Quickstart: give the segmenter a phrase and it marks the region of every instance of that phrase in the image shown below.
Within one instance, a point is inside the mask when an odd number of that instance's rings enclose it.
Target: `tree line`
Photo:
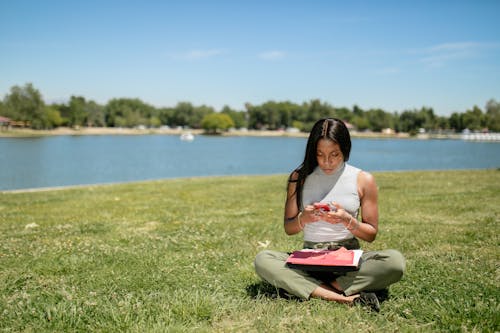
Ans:
[[[381,109],[372,109],[364,110],[355,105],[351,108],[343,107],[336,107],[317,99],[298,104],[287,101],[269,101],[257,106],[246,102],[244,110],[235,110],[226,105],[218,112],[212,107],[204,105],[195,106],[188,102],[181,102],[173,107],[155,107],[136,98],[115,98],[102,105],[81,96],[71,96],[67,103],[58,103],[46,104],[40,92],[30,82],[22,86],[13,86],[0,103],[0,116],[6,117],[35,129],[51,129],[62,126],[75,127],[133,127],[142,126],[155,128],[163,126],[203,129],[210,132],[224,131],[230,128],[240,128],[278,130],[293,127],[305,132],[309,131],[316,120],[325,117],[333,117],[341,119],[349,123],[358,130],[379,132],[388,128],[398,132],[417,133],[423,129],[427,132],[447,131],[460,132],[466,128],[472,131],[483,131],[500,132],[500,103],[493,99],[487,101],[484,110],[476,106],[463,112],[455,112],[448,117],[435,115],[433,108],[425,107],[392,113]]]

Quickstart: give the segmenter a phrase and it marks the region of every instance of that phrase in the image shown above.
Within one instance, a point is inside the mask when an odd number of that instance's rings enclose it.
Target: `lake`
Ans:
[[[160,135],[126,136],[105,135],[101,136],[59,136],[20,138],[0,138],[0,190],[8,190],[75,185],[124,182],[155,179],[225,175],[287,174],[301,163],[305,149],[306,139],[285,137],[229,137],[197,136],[193,142],[181,141],[178,136]],[[367,139],[353,138],[353,144],[350,163],[368,171],[385,171],[500,168],[500,142],[474,142],[458,140]]]

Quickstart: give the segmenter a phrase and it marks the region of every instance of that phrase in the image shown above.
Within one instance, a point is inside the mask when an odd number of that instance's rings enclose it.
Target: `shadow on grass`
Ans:
[[[268,298],[273,299],[283,299],[297,301],[301,302],[303,299],[289,293],[282,289],[274,287],[268,283],[262,282],[263,281],[246,286],[246,291],[249,296],[254,299]],[[380,303],[384,302],[389,299],[389,289],[384,289],[382,290],[374,291]]]
[[[274,287],[268,283],[260,281],[262,282],[255,283],[247,286],[246,291],[249,296],[254,299],[270,298],[271,299],[283,299],[297,301],[303,301],[300,298],[288,293],[284,290],[279,288]]]

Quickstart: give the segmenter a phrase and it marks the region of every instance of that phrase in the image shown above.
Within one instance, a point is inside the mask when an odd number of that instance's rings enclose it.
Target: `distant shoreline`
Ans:
[[[91,135],[178,135],[189,132],[195,135],[204,135],[204,131],[200,129],[165,129],[161,128],[155,129],[120,128],[102,127],[87,127],[76,129],[65,127],[61,127],[53,130],[44,130],[22,129],[18,128],[10,129],[4,129],[0,130],[0,137],[27,137],[68,135],[68,136]],[[224,132],[221,136],[243,136],[266,137],[307,137],[309,133],[299,132],[291,132],[275,130],[233,130],[228,132]],[[409,133],[394,133],[388,134],[372,132],[360,132],[351,130],[351,137],[381,138],[410,138]]]
[[[194,135],[208,135],[201,129],[156,128],[124,128],[102,127],[85,127],[77,129],[66,127],[60,127],[52,130],[37,130],[26,128],[0,128],[0,138],[4,138],[54,136],[73,136],[96,135],[179,135],[185,133],[191,133]],[[446,140],[451,139],[462,139],[478,141],[488,141],[499,142],[499,133],[491,133],[490,138],[487,134],[479,133],[471,133],[468,137],[458,133],[420,133],[414,136],[402,132],[398,133],[392,132],[388,133],[374,132],[362,132],[354,130],[350,130],[351,137],[356,138],[391,139],[442,139]],[[242,130],[237,129],[219,134],[226,137],[237,136],[262,137],[300,137],[307,138],[309,133],[299,132],[294,132],[282,130]],[[478,137],[481,135],[486,137]]]

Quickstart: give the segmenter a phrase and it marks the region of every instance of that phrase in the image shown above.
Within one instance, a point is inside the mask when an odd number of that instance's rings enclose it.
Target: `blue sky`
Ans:
[[[46,102],[63,102],[76,95],[104,104],[110,99],[123,97],[138,98],[157,107],[171,107],[182,101],[211,106],[218,110],[225,105],[243,111],[245,103],[259,104],[270,100],[300,103],[317,98],[334,106],[343,107],[381,108],[389,112],[432,106],[436,114],[449,115],[453,112],[464,112],[476,105],[483,108],[490,98],[500,101],[500,1],[493,0],[449,1],[296,1],[248,0],[220,1],[169,0],[116,1],[0,0],[0,98],[9,93],[11,87],[31,82],[42,94]]]

